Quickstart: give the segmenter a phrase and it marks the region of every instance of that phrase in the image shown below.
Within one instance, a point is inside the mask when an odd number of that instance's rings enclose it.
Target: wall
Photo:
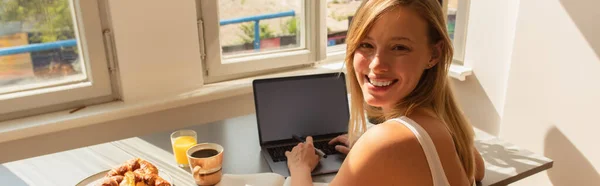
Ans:
[[[466,81],[462,82],[454,80],[454,88],[458,99],[462,105],[470,105],[461,107],[471,121],[473,125],[491,134],[499,135],[499,127],[504,110],[506,83],[508,79],[508,70],[510,66],[510,59],[514,38],[514,32],[516,28],[516,22],[519,0],[505,0],[501,1],[489,0],[471,0],[470,5],[469,20],[468,25],[464,64],[472,68],[474,72],[474,76],[468,77]]]
[[[182,1],[171,1],[167,2],[158,0],[108,0],[110,9],[118,56],[122,87],[124,87],[123,94],[124,100],[130,102],[164,97],[166,95],[198,88],[203,85],[203,78],[199,44],[195,1],[190,0]]]
[[[228,118],[251,114],[255,112],[253,94],[242,95],[206,102],[149,113],[116,120],[108,121],[84,127],[79,127],[17,140],[0,143],[0,149],[12,149],[7,153],[3,153],[0,157],[0,164],[17,160],[44,155],[97,144],[138,136],[142,136],[159,132],[172,131],[176,129],[219,121]]]
[[[600,1],[594,0],[569,1],[565,0],[524,0],[508,3],[516,6],[518,13],[502,17],[504,13],[514,13],[513,6],[499,6],[483,5],[486,1],[472,1],[467,50],[465,54],[470,55],[475,76],[464,82],[455,82],[458,97],[469,118],[477,121],[474,125],[494,129],[501,138],[555,160],[553,168],[520,181],[513,185],[600,185],[600,151],[597,144],[600,139],[597,134],[600,129],[600,122],[597,118],[600,102],[600,33],[600,13],[597,9],[600,5]],[[485,14],[493,14],[485,25],[474,16]],[[491,116],[489,123],[483,123],[482,115],[492,115],[496,114],[500,122]],[[505,3],[493,2],[497,5]],[[514,39],[510,41],[511,33]]]
[[[565,0],[528,0],[521,2],[510,71],[506,96],[505,111],[501,127],[501,137],[516,143],[525,148],[541,153],[556,161],[555,167],[548,172],[524,181],[521,185],[600,185],[600,151],[597,147],[599,139],[597,133],[600,129],[600,122],[597,116],[600,103],[600,34],[600,13],[597,9],[600,5],[600,1],[590,0],[569,1]]]

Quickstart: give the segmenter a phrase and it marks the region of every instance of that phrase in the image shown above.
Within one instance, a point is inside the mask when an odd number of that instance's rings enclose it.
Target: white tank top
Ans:
[[[422,148],[426,157],[432,177],[433,181],[433,186],[448,186],[450,185],[445,174],[442,164],[440,160],[434,144],[431,138],[425,130],[418,124],[416,122],[405,116],[402,116],[398,118],[390,119],[391,120],[396,121],[402,124],[408,128],[416,137]],[[473,183],[472,185],[474,186],[477,184]]]

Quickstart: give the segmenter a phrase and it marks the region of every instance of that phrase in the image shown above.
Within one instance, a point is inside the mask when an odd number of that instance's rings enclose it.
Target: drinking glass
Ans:
[[[180,130],[172,133],[170,138],[173,150],[173,152],[176,162],[177,163],[179,167],[185,168],[189,166],[189,164],[187,156],[187,150],[191,147],[197,144],[197,134],[195,131],[191,130]]]

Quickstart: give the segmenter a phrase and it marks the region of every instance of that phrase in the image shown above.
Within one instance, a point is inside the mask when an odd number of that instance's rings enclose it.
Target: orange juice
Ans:
[[[197,143],[196,139],[192,136],[181,136],[174,139],[172,144],[173,148],[173,152],[176,160],[176,162],[180,165],[188,166],[188,159],[186,153],[188,149],[192,146],[196,145]]]

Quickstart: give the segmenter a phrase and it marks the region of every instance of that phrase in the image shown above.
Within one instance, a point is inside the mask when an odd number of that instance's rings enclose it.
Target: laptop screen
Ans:
[[[344,78],[344,74],[336,73],[325,74],[257,80],[253,81],[253,84],[259,134],[261,144],[274,141],[291,139],[293,134],[304,136],[310,135],[313,136],[347,132],[349,117],[349,113],[347,93]]]

